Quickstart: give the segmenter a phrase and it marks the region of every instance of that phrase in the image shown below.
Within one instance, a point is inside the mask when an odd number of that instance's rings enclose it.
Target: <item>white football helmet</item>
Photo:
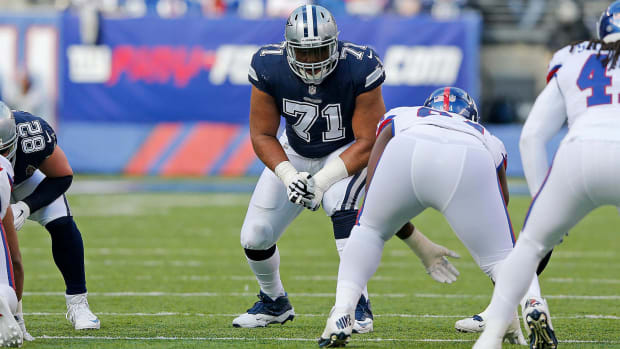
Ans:
[[[8,150],[8,153],[5,157],[15,166],[16,145],[17,141],[16,125],[15,120],[13,113],[7,105],[0,101],[0,155]]]
[[[338,62],[338,30],[335,20],[330,12],[323,7],[316,5],[302,5],[293,11],[287,21],[285,33],[288,63],[293,72],[301,78],[305,83],[318,85],[331,73],[335,70]]]

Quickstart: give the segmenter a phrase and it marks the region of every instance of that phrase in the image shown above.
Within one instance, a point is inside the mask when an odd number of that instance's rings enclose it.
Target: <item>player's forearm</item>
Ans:
[[[33,193],[24,199],[22,201],[28,205],[30,212],[34,212],[41,208],[50,204],[51,203],[67,191],[72,182],[73,176],[69,175],[70,176],[56,177],[52,178],[48,177],[41,182],[33,192]]]
[[[366,167],[367,167],[370,156],[375,139],[357,139],[355,143],[354,143],[341,154],[340,155],[346,167],[349,174],[357,173]]]
[[[270,170],[274,171],[276,166],[283,161],[288,161],[288,157],[286,155],[282,146],[279,142],[276,137],[269,135],[253,135],[251,138],[254,150],[257,156]]]
[[[2,222],[5,232],[13,270],[15,285],[15,289],[18,300],[21,300],[23,291],[24,277],[24,272],[17,234],[13,223],[14,219],[11,207],[9,206]]]

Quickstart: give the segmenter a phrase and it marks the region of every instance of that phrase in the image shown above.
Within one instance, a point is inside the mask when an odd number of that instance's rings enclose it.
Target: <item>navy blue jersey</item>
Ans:
[[[356,97],[381,85],[385,79],[383,65],[375,51],[365,46],[338,41],[339,61],[334,71],[319,85],[310,85],[305,83],[290,69],[287,59],[285,43],[264,46],[255,53],[252,59],[249,77],[249,81],[257,88],[273,97],[280,113],[286,119],[286,132],[289,143],[296,152],[304,157],[313,158],[323,157],[354,140],[352,125],[352,119],[355,108]]]
[[[57,142],[55,132],[48,123],[41,118],[26,112],[20,111],[13,111],[16,123],[17,131],[17,140],[16,159],[14,169],[15,173],[14,180],[15,185],[20,183],[32,176],[35,170],[38,169],[42,162],[50,156],[54,150]]]

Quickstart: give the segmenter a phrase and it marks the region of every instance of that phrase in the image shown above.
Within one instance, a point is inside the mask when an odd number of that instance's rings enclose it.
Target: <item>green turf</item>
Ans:
[[[30,348],[204,348],[281,348],[314,347],[334,298],[338,259],[332,236],[330,220],[321,212],[304,212],[286,232],[279,243],[282,279],[298,315],[293,322],[264,329],[236,329],[231,326],[232,314],[242,313],[253,304],[258,288],[239,244],[239,233],[249,196],[214,194],[130,194],[126,195],[76,195],[69,198],[84,239],[89,297],[92,310],[101,315],[102,327],[100,331],[74,332],[64,318],[63,282],[52,260],[49,237],[43,229],[29,222],[19,234],[26,271],[24,309],[29,330],[34,336],[67,337],[71,338],[40,338],[24,346]],[[435,212],[427,211],[413,222],[432,239],[460,253],[464,257],[453,262],[461,272],[459,280],[453,285],[438,284],[428,277],[416,257],[397,238],[387,243],[379,271],[369,284],[375,315],[375,333],[355,336],[349,346],[355,348],[470,348],[477,335],[456,333],[452,326],[460,316],[475,314],[487,306],[492,290],[491,283],[476,266],[443,218]],[[620,219],[615,208],[603,208],[594,212],[576,227],[557,250],[541,281],[544,295],[616,296],[609,299],[579,299],[550,297],[549,302],[557,335],[561,341],[599,341],[595,344],[561,344],[561,348],[620,348],[620,256],[616,252],[620,247],[617,231]],[[530,201],[523,197],[514,197],[510,205],[513,224],[518,231]],[[158,292],[183,293],[187,295],[126,295],[110,296],[111,292]],[[578,318],[585,315],[608,315],[608,319]],[[426,339],[443,339],[447,342],[422,342]],[[431,295],[454,295],[454,298],[438,298]],[[105,337],[83,339],[78,336]],[[427,314],[442,317],[420,317]],[[418,316],[403,317],[397,314]]]

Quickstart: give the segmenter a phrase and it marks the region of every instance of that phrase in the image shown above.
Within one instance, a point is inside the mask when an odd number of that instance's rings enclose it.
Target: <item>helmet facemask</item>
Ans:
[[[288,19],[285,31],[287,54],[287,61],[292,71],[301,78],[304,83],[318,85],[336,68],[339,56],[338,47],[338,30],[334,18],[328,10],[318,5],[302,5],[293,11]]]
[[[7,144],[2,144],[0,147],[0,154],[1,154],[10,161],[13,167],[15,166],[17,143],[17,138],[15,133],[15,137],[11,140],[6,143]],[[6,151],[7,152],[8,150],[8,155],[4,155]]]
[[[329,40],[315,43],[303,44],[291,42],[287,42],[287,59],[290,67],[296,75],[298,75],[305,83],[312,84],[320,84],[336,67],[338,60],[338,53],[337,40],[334,38]]]

